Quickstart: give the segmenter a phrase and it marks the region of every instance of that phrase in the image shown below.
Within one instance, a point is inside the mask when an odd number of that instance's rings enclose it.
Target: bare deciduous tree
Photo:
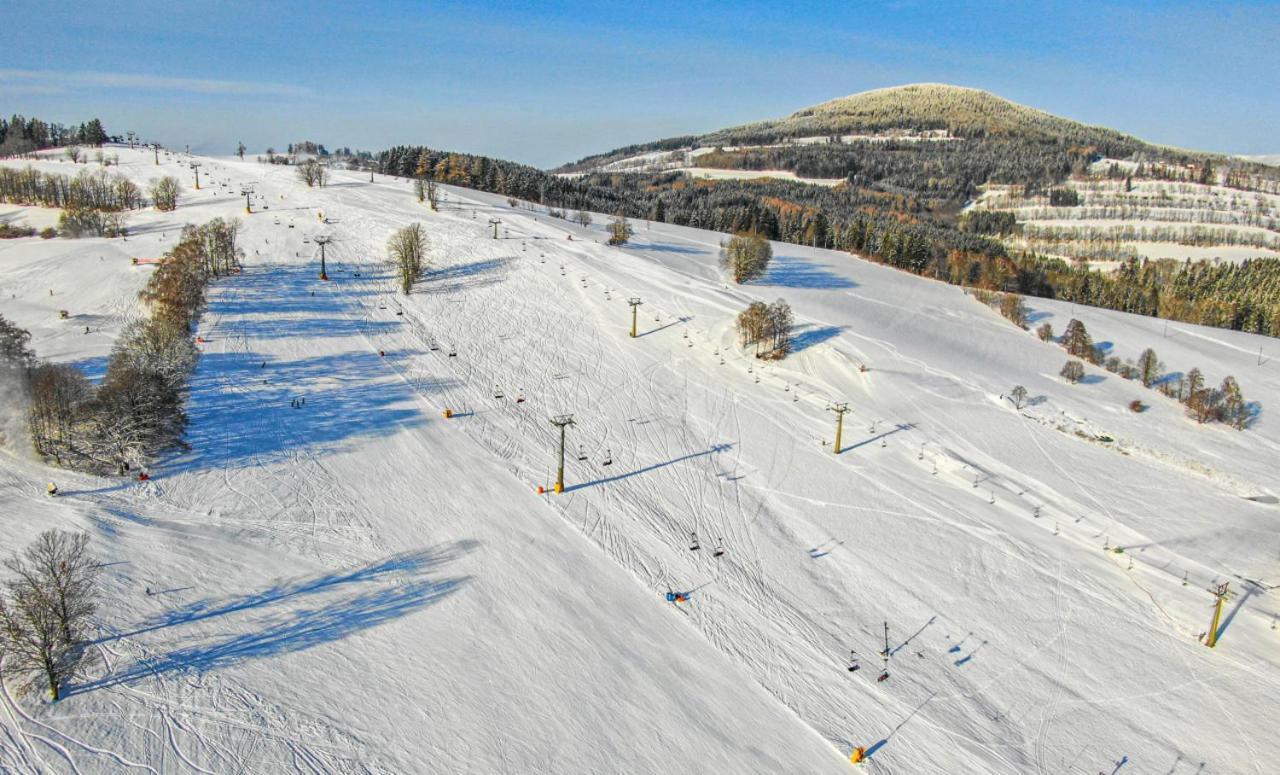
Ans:
[[[608,227],[610,236],[607,243],[612,246],[620,246],[626,243],[635,232],[626,218],[620,213],[612,218]]]
[[[396,267],[400,277],[400,286],[403,293],[407,295],[411,292],[413,284],[420,277],[424,263],[425,247],[425,238],[421,224],[415,223],[396,231],[388,241],[388,254],[391,261]]]
[[[759,234],[736,234],[722,249],[720,255],[720,265],[729,272],[734,282],[741,284],[764,275],[772,258],[772,250],[769,242]]]
[[[5,594],[0,602],[0,624],[5,640],[4,674],[18,677],[30,688],[46,686],[52,700],[57,701],[66,680],[74,675],[84,659],[83,643],[87,639],[88,621],[96,609],[96,586],[100,565],[88,550],[88,534],[50,530],[43,533],[20,554],[5,560],[4,567],[14,576],[5,584]]]
[[[179,190],[179,184],[176,178],[167,176],[152,184],[150,192],[156,210],[167,211],[172,211],[176,209]]]

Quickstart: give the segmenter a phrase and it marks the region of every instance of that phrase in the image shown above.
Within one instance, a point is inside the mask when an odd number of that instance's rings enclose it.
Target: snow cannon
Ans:
[[[385,357],[386,355],[385,350],[379,350],[379,356],[381,357]]]
[[[453,409],[447,408],[443,410],[442,415],[446,419],[452,418],[453,414]]]
[[[539,485],[536,489],[537,494],[541,495],[545,494],[546,490],[544,486]]]
[[[150,477],[148,473],[144,472],[140,472],[138,476],[138,481],[149,481]]]
[[[864,746],[860,746],[853,749],[850,756],[850,763],[857,764],[863,763],[866,759],[866,749]]]
[[[557,495],[563,493],[564,489],[564,485],[558,481],[554,486],[554,491]]]

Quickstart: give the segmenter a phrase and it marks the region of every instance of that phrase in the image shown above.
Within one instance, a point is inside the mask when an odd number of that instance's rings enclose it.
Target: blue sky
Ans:
[[[489,154],[547,167],[618,146],[782,115],[817,102],[872,88],[926,80],[971,86],[1078,120],[1107,125],[1155,142],[1234,153],[1280,153],[1280,3],[927,2],[608,2],[516,3],[388,2],[366,3],[178,2],[6,0],[6,25],[0,29],[0,114],[19,112],[65,123],[99,115],[112,133],[130,129],[169,145],[226,153],[241,139],[254,151],[302,139],[369,149],[409,143]]]

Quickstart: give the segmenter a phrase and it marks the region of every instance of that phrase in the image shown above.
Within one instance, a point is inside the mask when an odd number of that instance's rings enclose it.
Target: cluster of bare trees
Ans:
[[[414,188],[417,199],[420,203],[426,201],[433,211],[438,211],[438,202],[439,198],[438,185],[435,181],[429,178],[421,177],[414,178]]]
[[[973,294],[976,299],[990,307],[997,308],[1001,315],[1025,331],[1028,327],[1028,312],[1022,296],[1016,293],[1005,293],[990,291],[983,289],[974,289]]]
[[[180,190],[178,180],[171,176],[166,176],[157,180],[152,184],[150,192],[154,206],[158,211],[171,211],[176,210],[178,197]]]
[[[42,534],[21,553],[8,558],[3,565],[12,577],[5,582],[0,601],[0,634],[3,638],[3,648],[0,653],[0,676],[18,681],[24,690],[46,689],[53,701],[59,700],[64,683],[75,675],[86,659],[85,644],[88,638],[89,619],[96,610],[97,578],[101,566],[88,550],[88,534],[49,530]]]
[[[729,272],[735,282],[741,284],[760,277],[764,275],[772,258],[772,251],[769,242],[759,234],[751,233],[741,233],[731,238],[720,250],[720,265]]]
[[[325,166],[315,159],[310,159],[298,165],[296,169],[298,177],[309,187],[324,186],[328,177],[328,173]]]
[[[790,305],[780,298],[773,303],[767,305],[762,302],[753,302],[738,316],[736,324],[740,340],[744,347],[754,345],[756,358],[781,359],[791,351],[791,331],[794,319]]]
[[[138,209],[143,205],[142,193],[136,184],[121,175],[101,170],[83,170],[74,177],[53,173],[45,173],[28,166],[21,169],[0,167],[0,202],[62,208],[75,207],[94,210],[111,211]]]
[[[60,236],[68,238],[91,237],[115,237],[127,235],[127,217],[124,211],[105,211],[76,206],[72,206],[62,211],[59,217],[57,231]]]
[[[387,249],[389,258],[399,274],[401,291],[407,295],[411,293],[413,285],[421,276],[425,263],[426,240],[421,224],[414,223],[395,232],[388,241]]]
[[[27,417],[33,447],[39,454],[61,465],[92,471],[122,473],[142,466],[159,451],[179,445],[187,422],[184,410],[186,383],[199,355],[190,335],[203,303],[209,279],[236,271],[242,254],[236,244],[237,222],[217,218],[205,225],[185,227],[180,242],[164,259],[140,295],[151,311],[148,317],[128,324],[114,346],[102,384],[94,387],[77,368],[69,365],[40,363],[27,367],[26,391],[30,402]]]
[[[625,216],[620,213],[612,217],[608,227],[609,237],[606,243],[612,246],[620,246],[626,243],[634,235],[634,230]]]

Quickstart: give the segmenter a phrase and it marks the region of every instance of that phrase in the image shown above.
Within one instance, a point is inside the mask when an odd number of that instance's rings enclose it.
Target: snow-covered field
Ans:
[[[1085,383],[1068,387],[1056,376],[1065,355],[949,286],[832,252],[776,243],[771,274],[748,287],[726,286],[715,265],[720,234],[642,221],[630,246],[605,247],[602,226],[582,228],[474,191],[448,187],[439,214],[416,203],[408,181],[338,171],[326,189],[306,189],[289,168],[204,158],[201,178],[230,184],[190,191],[190,171],[122,149],[122,171],[142,184],[161,173],[179,175],[187,189],[176,213],[135,215],[129,240],[18,240],[0,242],[0,313],[29,329],[41,356],[99,367],[148,273],[127,258],[160,255],[183,223],[241,215],[247,271],[215,285],[199,331],[205,352],[191,386],[189,452],[161,461],[148,483],[66,474],[14,453],[0,456],[0,527],[11,550],[50,526],[89,530],[106,567],[96,664],[59,703],[0,695],[0,772],[841,772],[854,745],[870,748],[869,769],[887,773],[1269,773],[1277,760],[1280,676],[1275,591],[1278,572],[1280,355],[1276,340],[1031,299],[1032,319],[1062,329],[1073,314],[1115,353],[1129,358],[1151,345],[1174,372],[1199,366],[1213,384],[1232,373],[1261,411],[1250,431],[1195,425],[1159,394],[1091,367]],[[797,353],[777,365],[757,362],[737,350],[731,320],[750,301],[780,297],[797,310]],[[415,220],[425,224],[432,269],[411,296],[398,295],[383,256],[390,232]],[[564,495],[537,495],[555,476],[553,417],[572,412]],[[1233,587],[1217,649],[1198,643],[1209,622],[1212,582]],[[849,401],[841,455],[833,456],[831,401]],[[315,234],[329,234],[329,283],[319,282]],[[243,183],[271,209],[243,217]],[[1021,412],[1002,397],[1017,383],[1033,398]],[[631,296],[641,297],[639,338],[628,338]],[[888,622],[888,681],[876,681]],[[669,590],[689,594],[679,608],[663,600]],[[51,478],[66,495],[42,495]]]

